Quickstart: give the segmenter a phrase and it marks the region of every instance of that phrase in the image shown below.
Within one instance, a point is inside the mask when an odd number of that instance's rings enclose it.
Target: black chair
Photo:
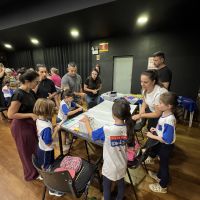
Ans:
[[[141,122],[136,123],[134,127],[134,131],[136,134],[135,135],[138,143],[141,144],[140,142],[141,140],[139,140],[138,135],[139,133],[142,138],[142,141],[143,139],[144,141],[144,136],[142,130],[143,128],[146,124],[146,119],[142,119]]]
[[[55,169],[60,166],[60,162],[62,161],[63,157],[64,156],[59,156],[55,161],[51,169],[51,171],[46,171],[42,169],[41,168],[38,164],[37,159],[35,155],[32,155],[32,160],[33,164],[41,176],[42,176],[44,185],[44,189],[42,197],[42,200],[46,199],[45,198],[46,193],[46,189],[51,190],[55,192],[63,193],[63,195],[68,194],[72,194],[73,196],[74,197],[79,198],[83,195],[84,195],[84,199],[87,199],[88,191],[89,186],[96,173],[97,173],[99,179],[99,183],[101,183],[100,181],[100,177],[98,169],[98,165],[100,161],[100,159],[94,164],[92,164],[87,161],[83,159],[82,160],[82,167],[80,171],[75,177],[73,180],[72,178],[68,171],[60,172],[54,172],[54,168]]]
[[[136,200],[138,199],[137,196],[136,190],[133,183],[129,170],[130,169],[135,169],[139,167],[139,166],[143,166],[144,170],[145,168],[146,173],[148,173],[148,171],[144,161],[145,161],[148,156],[148,151],[150,150],[146,149],[146,150],[143,154],[140,148],[134,160],[132,161],[128,161],[127,166],[127,172],[129,179],[130,182],[134,192],[134,196]]]

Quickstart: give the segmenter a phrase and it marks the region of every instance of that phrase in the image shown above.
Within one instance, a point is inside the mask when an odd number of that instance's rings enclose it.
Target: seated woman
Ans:
[[[85,81],[84,86],[84,90],[86,94],[86,100],[88,109],[89,108],[91,108],[96,105],[100,103],[100,98],[99,91],[101,90],[102,86],[101,80],[98,75],[100,74],[98,72],[94,67],[91,72],[91,74]]]

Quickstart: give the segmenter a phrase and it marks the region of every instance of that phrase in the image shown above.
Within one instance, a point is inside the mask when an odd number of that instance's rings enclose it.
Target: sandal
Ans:
[[[149,184],[149,187],[151,191],[158,193],[167,193],[167,188],[162,188],[159,183],[154,183],[156,184]]]

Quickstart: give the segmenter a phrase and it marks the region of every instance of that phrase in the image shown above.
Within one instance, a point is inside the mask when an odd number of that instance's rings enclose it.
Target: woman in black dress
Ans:
[[[33,108],[36,101],[36,97],[32,89],[34,89],[38,83],[38,74],[33,71],[28,71],[21,75],[19,79],[22,85],[16,90],[11,98],[11,104],[8,110],[8,118],[12,119],[11,128],[11,132],[15,140],[17,148],[22,164],[24,172],[24,177],[26,181],[35,180],[38,176],[38,174],[32,163],[31,156],[32,158],[32,154],[36,153],[38,140],[37,135],[36,125],[34,120],[38,117],[33,113]]]

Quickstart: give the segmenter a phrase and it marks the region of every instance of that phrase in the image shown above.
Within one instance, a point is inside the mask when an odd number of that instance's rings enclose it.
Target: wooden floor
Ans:
[[[168,188],[168,194],[156,194],[149,191],[148,186],[149,183],[153,183],[153,181],[147,174],[145,177],[137,187],[138,200],[200,200],[200,128],[188,128],[187,126],[179,125],[177,127],[177,137],[176,146],[173,157],[171,160],[170,173],[171,171],[171,182]],[[16,149],[15,144],[9,129],[9,122],[4,121],[0,121],[0,200],[39,200],[41,197],[43,186],[42,182],[38,181],[27,182],[23,180],[23,173],[21,164]],[[86,156],[85,150],[83,144],[84,142],[77,140],[73,149],[73,153],[76,155]],[[95,184],[90,187],[89,193],[89,197],[95,196],[97,199],[101,199],[102,195],[98,189],[98,185]],[[60,199],[73,200],[73,197],[69,196],[59,197],[50,196],[47,193],[46,198],[48,200]],[[129,200],[133,199],[133,192],[127,183],[126,192],[126,199]],[[155,171],[158,167],[158,163],[155,166],[147,166]],[[98,150],[96,154],[100,154],[99,149]]]

